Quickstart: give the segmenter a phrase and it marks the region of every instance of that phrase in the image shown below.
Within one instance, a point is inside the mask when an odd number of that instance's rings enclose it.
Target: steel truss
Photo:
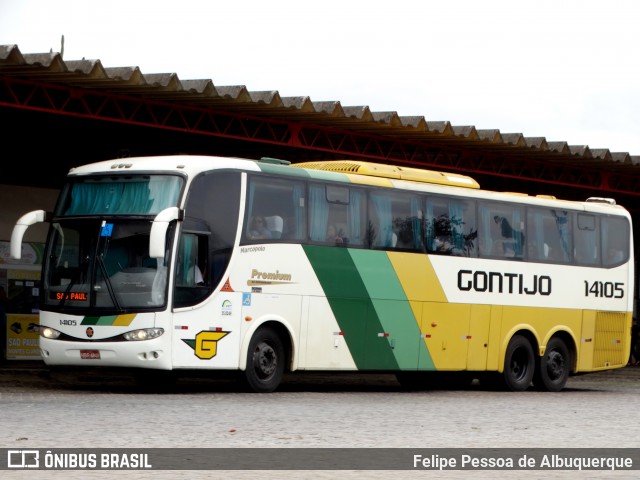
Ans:
[[[190,133],[328,153],[335,158],[356,158],[400,165],[433,168],[441,170],[463,172],[470,175],[479,174],[551,185],[596,190],[609,197],[619,194],[635,197],[640,196],[640,176],[614,170],[602,170],[572,164],[576,157],[548,152],[533,156],[530,152],[519,153],[516,147],[503,146],[500,151],[496,145],[467,142],[462,146],[450,137],[441,142],[437,140],[430,142],[395,138],[391,135],[362,133],[354,130],[335,128],[309,123],[282,120],[217,108],[204,108],[134,96],[68,86],[0,76],[0,106],[74,117]]]

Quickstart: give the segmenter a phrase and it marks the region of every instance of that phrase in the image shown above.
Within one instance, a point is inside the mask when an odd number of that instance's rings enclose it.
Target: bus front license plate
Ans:
[[[89,360],[100,359],[100,351],[98,350],[81,350],[80,353],[80,358]]]

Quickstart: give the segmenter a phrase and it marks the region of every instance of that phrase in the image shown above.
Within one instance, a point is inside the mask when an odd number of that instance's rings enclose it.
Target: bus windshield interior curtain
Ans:
[[[146,181],[135,182],[87,183],[75,183],[72,187],[70,207],[63,213],[67,215],[100,214],[156,214],[165,208],[177,205],[180,188],[180,179],[169,180],[165,177]]]
[[[151,202],[148,206],[148,214],[156,214],[169,207],[178,205],[179,196],[182,183],[181,179],[174,177],[161,177],[155,176],[150,178],[148,185],[149,197]]]

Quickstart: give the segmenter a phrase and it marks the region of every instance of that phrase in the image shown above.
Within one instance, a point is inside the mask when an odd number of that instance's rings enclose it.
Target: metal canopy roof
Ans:
[[[472,126],[456,126],[447,121],[430,121],[421,116],[398,116],[396,112],[373,112],[366,106],[344,106],[338,101],[314,101],[308,97],[281,97],[278,91],[248,91],[244,85],[216,86],[211,79],[180,79],[176,73],[143,74],[138,67],[105,68],[99,60],[64,60],[61,54],[56,52],[23,54],[16,45],[0,45],[0,109],[8,108],[48,113],[184,132],[193,135],[201,134],[301,150],[309,155],[305,158],[287,158],[294,161],[314,159],[313,152],[326,158],[358,158],[381,162],[462,172],[474,176],[500,177],[505,182],[516,180],[536,183],[537,194],[542,186],[557,191],[559,186],[607,193],[612,196],[637,198],[640,193],[640,156],[581,145],[570,145],[562,141],[548,141],[543,137],[526,137],[519,133],[502,133],[498,129],[480,130]]]

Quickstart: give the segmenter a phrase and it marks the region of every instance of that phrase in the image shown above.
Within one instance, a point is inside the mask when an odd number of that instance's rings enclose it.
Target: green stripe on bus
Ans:
[[[356,267],[359,272],[382,327],[379,338],[386,338],[394,355],[399,368],[408,370],[423,369],[434,369],[434,365],[421,335],[420,327],[396,272],[386,252],[353,249],[350,253]]]
[[[294,168],[287,166],[256,162],[261,171],[267,173],[272,173],[285,176],[295,177],[299,177],[307,179],[336,181],[350,183],[352,183],[348,176],[349,175],[340,172],[336,172],[298,168]]]
[[[112,325],[117,317],[118,316],[112,315],[114,316],[87,316],[82,320],[81,325]]]
[[[356,267],[350,253],[351,249],[305,245],[304,250],[322,287],[349,349],[358,369],[377,370],[398,370],[398,365],[388,338],[380,335],[384,330],[362,278],[361,273]],[[385,252],[374,252],[381,258]]]
[[[271,173],[283,176],[300,177],[305,178],[309,178],[308,171],[300,168],[292,168],[288,166],[271,164],[267,163],[255,162],[262,172],[267,173]]]

